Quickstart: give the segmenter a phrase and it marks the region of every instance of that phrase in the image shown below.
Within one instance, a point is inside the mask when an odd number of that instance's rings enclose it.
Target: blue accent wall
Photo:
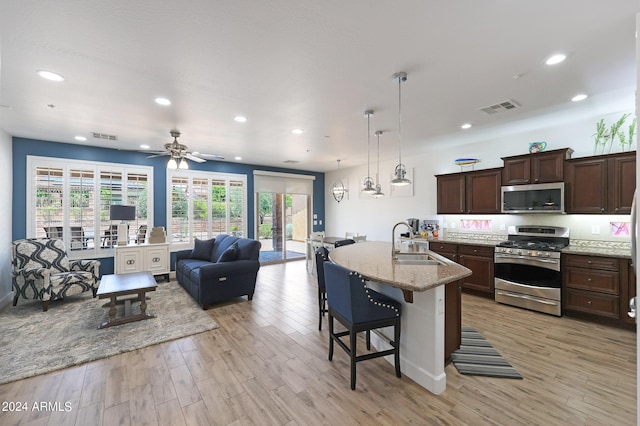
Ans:
[[[79,160],[152,166],[154,171],[153,181],[154,189],[154,225],[167,227],[166,212],[166,157],[147,158],[149,154],[140,152],[111,149],[14,137],[13,142],[13,197],[12,240],[26,238],[26,195],[27,173],[26,167],[28,155],[47,157],[65,158]],[[312,214],[317,214],[317,219],[325,224],[324,181],[324,173],[306,171],[209,160],[203,163],[188,162],[191,170],[243,174],[247,176],[247,229],[249,238],[254,238],[255,222],[255,203],[253,179],[253,170],[260,170],[300,174],[314,176]],[[101,259],[101,273],[113,273],[113,258]],[[324,226],[315,225],[312,231],[322,231]]]

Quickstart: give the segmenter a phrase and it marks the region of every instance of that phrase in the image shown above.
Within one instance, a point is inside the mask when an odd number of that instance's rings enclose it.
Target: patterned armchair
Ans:
[[[99,268],[100,262],[96,260],[69,260],[66,253],[64,242],[59,239],[23,239],[12,242],[12,281],[15,294],[12,306],[16,306],[19,298],[34,300],[42,300],[43,306],[43,311],[47,311],[49,301],[92,290],[94,298],[98,287]]]

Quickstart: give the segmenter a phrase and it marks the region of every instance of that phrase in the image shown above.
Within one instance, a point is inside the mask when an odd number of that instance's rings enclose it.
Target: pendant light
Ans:
[[[362,192],[372,194],[376,192],[374,184],[374,180],[370,177],[370,116],[374,114],[372,110],[368,110],[363,113],[367,118],[367,149],[368,153],[367,172],[367,176],[364,180],[363,185]]]
[[[339,177],[334,181],[332,185],[331,190],[332,195],[337,202],[340,203],[344,197],[347,190],[345,186]],[[338,166],[338,174],[340,171],[340,159],[337,160]]]
[[[185,158],[181,158],[178,168],[182,170],[188,170],[189,168],[188,164]]]
[[[381,186],[379,182],[379,161],[380,139],[380,135],[384,132],[380,130],[379,130],[374,133],[377,137],[377,163],[376,182],[376,186],[375,193],[372,195],[376,198],[380,198],[384,196],[384,194],[381,190]]]
[[[402,162],[401,155],[401,140],[402,136],[401,127],[402,123],[401,114],[401,90],[402,82],[407,81],[407,76],[406,72],[398,72],[393,75],[393,79],[398,81],[398,91],[399,95],[398,97],[399,101],[398,106],[398,143],[399,161],[395,168],[394,177],[391,181],[391,185],[398,186],[406,186],[412,182],[404,176],[406,176],[406,170],[405,166]]]

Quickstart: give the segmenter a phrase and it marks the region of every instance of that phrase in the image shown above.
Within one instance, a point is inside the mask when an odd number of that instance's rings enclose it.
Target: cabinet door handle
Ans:
[[[135,264],[135,260],[134,260],[130,259],[132,260],[127,260],[126,264],[128,265],[132,265]]]
[[[476,253],[477,253],[477,249],[474,249],[473,252]]]
[[[151,260],[156,263],[160,261],[160,258],[159,257],[155,257]]]
[[[618,212],[620,209],[616,207],[614,210],[616,212]]]
[[[601,212],[605,212],[605,208],[601,208],[600,210]]]

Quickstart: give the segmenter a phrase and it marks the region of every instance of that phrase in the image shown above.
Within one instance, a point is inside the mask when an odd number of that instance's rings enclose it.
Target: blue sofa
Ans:
[[[209,305],[245,295],[251,300],[254,294],[258,270],[260,269],[259,254],[261,243],[255,240],[221,234],[210,240],[195,240],[194,249],[178,251],[176,255],[175,271],[178,282],[198,303],[203,309],[207,309]]]

